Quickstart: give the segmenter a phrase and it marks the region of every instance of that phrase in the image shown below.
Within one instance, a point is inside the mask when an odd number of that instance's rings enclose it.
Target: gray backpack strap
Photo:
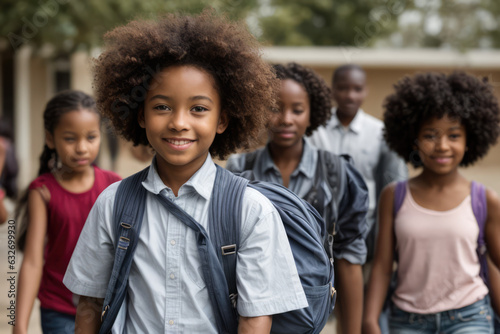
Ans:
[[[115,229],[115,254],[112,272],[108,285],[103,305],[101,316],[102,323],[98,334],[105,334],[110,333],[114,322],[127,293],[127,284],[133,257],[138,241],[144,213],[147,193],[146,189],[141,184],[148,175],[149,166],[142,171],[122,180],[117,190],[115,197],[113,217],[113,225]]]
[[[332,221],[327,222],[327,231],[329,235],[335,235],[336,223],[338,219],[338,206],[346,188],[346,180],[343,176],[345,175],[345,163],[350,163],[350,157],[347,155],[337,155],[324,150],[318,150],[318,160],[316,177],[326,181],[332,194],[332,201],[334,201],[333,205],[329,205],[329,210],[335,210],[327,215],[332,217]],[[324,208],[325,211],[328,208]],[[326,215],[322,216],[326,218]]]
[[[217,165],[217,177],[215,181],[211,199],[211,204],[209,214],[209,227],[210,237],[216,251],[219,261],[222,265],[228,286],[229,290],[229,294],[234,307],[236,305],[237,294],[236,279],[236,266],[237,254],[240,241],[240,230],[242,215],[242,199],[248,183],[247,179],[237,176]]]

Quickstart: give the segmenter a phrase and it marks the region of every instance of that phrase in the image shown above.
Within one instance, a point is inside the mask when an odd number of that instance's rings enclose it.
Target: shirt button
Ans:
[[[174,274],[170,274],[170,278],[173,279],[175,279],[175,275]]]
[[[171,240],[170,244],[171,242],[171,245],[175,245],[176,243],[176,241],[175,240]]]
[[[169,320],[169,325],[172,325],[170,326],[174,325],[174,321],[173,320]]]

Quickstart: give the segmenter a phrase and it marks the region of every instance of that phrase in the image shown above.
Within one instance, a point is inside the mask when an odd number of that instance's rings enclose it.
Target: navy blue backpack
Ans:
[[[236,276],[236,261],[239,243],[242,201],[247,186],[253,188],[265,195],[274,205],[281,216],[288,238],[302,285],[308,301],[309,307],[280,314],[273,315],[272,333],[320,333],[335,305],[333,260],[324,248],[327,233],[324,221],[312,206],[281,185],[265,182],[246,180],[218,166],[209,211],[209,224],[210,238],[203,227],[178,206],[160,194],[156,196],[162,205],[196,233],[197,245],[202,264],[203,275],[213,308],[219,333],[237,333],[238,326]],[[135,248],[137,244],[143,217],[147,192],[141,184],[148,174],[148,168],[122,181],[117,191],[115,199],[114,220],[116,238],[115,259],[102,309],[100,334],[110,333],[119,310],[126,296],[128,278]]]

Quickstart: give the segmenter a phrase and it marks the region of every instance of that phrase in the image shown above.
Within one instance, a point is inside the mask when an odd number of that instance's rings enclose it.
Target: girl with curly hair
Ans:
[[[247,147],[266,122],[268,107],[274,105],[276,80],[270,67],[261,57],[258,43],[241,25],[228,22],[210,10],[196,16],[167,15],[157,21],[135,21],[106,34],[107,48],[95,62],[95,85],[99,110],[110,119],[118,133],[135,144],[151,145],[156,153],[142,184],[146,191],[144,218],[127,283],[126,316],[115,323],[130,333],[216,333],[222,330],[204,278],[202,261],[197,248],[198,234],[169,212],[157,198],[158,194],[173,201],[207,230],[211,195],[217,171],[211,155],[223,158],[240,147]],[[247,188],[243,197],[240,242],[236,260],[237,310],[239,314],[239,331],[243,333],[270,333],[272,315],[306,307],[307,303],[297,272],[288,240],[278,213],[270,201],[256,190]],[[108,308],[102,308],[114,260],[116,239],[112,226],[114,200],[119,182],[104,191],[92,209],[63,281],[69,289],[80,296],[76,321],[76,331],[95,332],[101,325],[101,313],[106,314]]]
[[[269,140],[266,146],[255,151],[231,156],[227,163],[226,168],[234,172],[246,172],[241,175],[250,179],[275,182],[284,185],[299,196],[312,204],[325,219],[333,244],[333,255],[335,259],[336,289],[340,291],[337,304],[343,333],[359,333],[361,329],[363,294],[363,283],[361,266],[366,259],[366,245],[363,239],[363,234],[367,228],[365,218],[368,207],[367,187],[358,171],[349,163],[330,152],[321,151],[311,145],[305,137],[311,135],[315,129],[327,122],[331,115],[331,99],[330,90],[324,80],[310,69],[295,63],[284,65],[274,65],[276,74],[281,83],[279,94],[279,106],[277,110],[269,111],[271,118],[269,124]],[[334,169],[339,172],[330,178]],[[322,168],[331,170],[323,173]],[[327,161],[333,164],[327,166]]]
[[[398,260],[397,283],[391,298],[392,303],[389,320],[391,333],[493,333],[493,318],[487,286],[480,275],[481,264],[478,246],[480,231],[473,201],[483,194],[487,205],[487,211],[484,230],[487,250],[493,264],[500,267],[500,199],[495,192],[467,179],[460,173],[459,168],[469,166],[485,155],[490,147],[496,142],[500,131],[498,103],[489,84],[463,72],[449,74],[426,73],[404,78],[395,85],[395,93],[387,97],[385,104],[385,138],[389,146],[408,162],[423,169],[420,174],[401,183],[388,185],[381,193],[379,215],[380,229],[373,268],[367,290],[363,328],[363,333],[381,333],[377,322],[391,279],[394,258]],[[493,289],[499,282],[491,282],[491,297],[497,299],[499,290]],[[497,281],[496,270],[490,270],[491,278]]]
[[[94,165],[100,147],[100,116],[97,112],[94,99],[83,92],[70,90],[58,93],[47,104],[43,115],[45,132],[45,146],[40,158],[38,177],[34,179],[19,201],[16,214],[19,223],[17,246],[25,252],[19,275],[16,319],[13,333],[27,333],[29,320],[35,298],[39,297],[41,308],[41,322],[43,333],[74,333],[76,308],[73,299],[73,295],[62,283],[64,274],[90,209],[99,195],[107,186],[121,179],[116,173],[100,169]]]

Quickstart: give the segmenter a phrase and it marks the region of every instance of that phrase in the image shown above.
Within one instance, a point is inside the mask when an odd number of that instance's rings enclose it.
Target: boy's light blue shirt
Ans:
[[[208,209],[216,172],[215,166],[209,154],[204,164],[179,190],[178,197],[174,196],[172,190],[164,185],[153,163],[150,167],[148,177],[142,184],[149,191],[139,242],[134,256],[129,279],[126,325],[128,333],[217,333],[215,319],[203,278],[194,232],[172,215],[153,197],[165,189],[164,193],[208,230]],[[275,314],[306,307],[307,303],[296,269],[286,234],[279,215],[273,205],[259,192],[249,188],[245,192],[242,210],[241,242],[237,262],[238,311],[240,315],[250,317]],[[63,282],[75,294],[100,298],[104,297],[112,267],[114,255],[113,203],[119,182],[110,186],[100,195],[90,213],[72,257]]]

